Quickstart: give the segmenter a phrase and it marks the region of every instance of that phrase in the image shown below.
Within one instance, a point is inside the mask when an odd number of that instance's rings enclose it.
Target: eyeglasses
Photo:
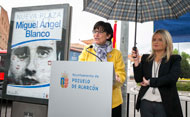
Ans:
[[[99,33],[97,34],[102,34],[106,31],[101,31],[93,30],[92,33],[94,34]]]

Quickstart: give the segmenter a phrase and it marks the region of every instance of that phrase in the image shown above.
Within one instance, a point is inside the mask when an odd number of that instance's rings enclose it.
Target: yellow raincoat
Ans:
[[[120,51],[116,49],[114,49],[109,53],[107,55],[107,61],[109,62],[113,62],[115,71],[115,72],[118,76],[119,74],[120,80],[121,83],[116,83],[116,85],[114,85],[112,95],[112,108],[114,108],[118,106],[123,103],[122,93],[121,90],[121,86],[122,86],[124,82],[126,77],[125,66],[122,55]],[[96,62],[96,56],[93,55],[86,51],[86,48],[90,46],[86,46],[79,57],[79,61],[92,61]],[[96,53],[93,48],[90,48],[87,50],[93,53],[96,54]]]

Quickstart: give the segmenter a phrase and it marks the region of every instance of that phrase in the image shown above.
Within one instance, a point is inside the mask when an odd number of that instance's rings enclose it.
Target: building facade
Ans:
[[[83,49],[85,45],[77,43],[71,43],[70,48],[69,57],[69,61],[78,61],[78,58]]]
[[[7,50],[8,44],[9,30],[9,21],[7,12],[1,5],[0,7],[0,50]]]

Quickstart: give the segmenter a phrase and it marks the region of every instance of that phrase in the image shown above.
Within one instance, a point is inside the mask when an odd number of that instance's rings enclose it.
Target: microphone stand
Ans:
[[[93,48],[93,45],[90,45],[87,49],[86,47],[86,51],[95,56],[102,62],[102,59],[93,53],[87,50],[90,48]]]

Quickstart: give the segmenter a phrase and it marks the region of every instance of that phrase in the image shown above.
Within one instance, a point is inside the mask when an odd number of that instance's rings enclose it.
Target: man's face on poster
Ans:
[[[17,47],[12,49],[11,57],[11,61],[10,65],[9,74],[14,80],[15,84],[28,85],[42,84],[49,83],[50,79],[51,67],[51,62],[56,60],[56,42],[54,41],[43,41],[41,42],[33,42],[26,45],[20,46]]]

